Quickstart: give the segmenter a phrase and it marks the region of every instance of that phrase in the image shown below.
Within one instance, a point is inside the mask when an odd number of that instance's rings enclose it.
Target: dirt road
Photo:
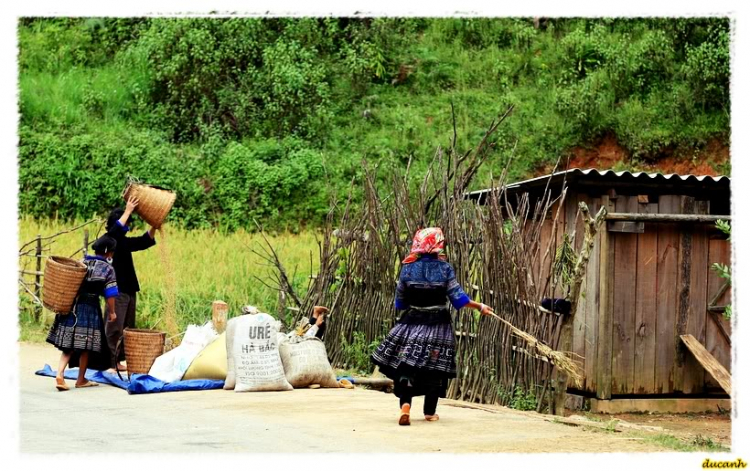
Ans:
[[[112,386],[56,392],[52,378],[33,375],[46,363],[56,367],[58,353],[52,346],[21,343],[20,404],[21,452],[280,452],[601,452],[608,451],[631,452],[664,450],[660,446],[645,440],[544,421],[531,415],[506,409],[498,413],[452,406],[452,401],[442,401],[439,407],[440,421],[427,423],[420,417],[421,399],[417,399],[411,427],[399,427],[396,423],[399,404],[393,395],[361,389],[296,390],[287,392],[237,393],[222,390],[133,395]]]

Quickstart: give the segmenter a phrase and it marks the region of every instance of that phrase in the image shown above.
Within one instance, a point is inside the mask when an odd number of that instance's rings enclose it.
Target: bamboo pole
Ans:
[[[711,215],[689,214],[658,214],[636,213],[617,213],[611,212],[604,218],[608,221],[627,221],[661,223],[677,223],[681,222],[706,223],[715,223],[720,220],[727,221],[731,221],[731,216],[727,215]]]
[[[36,299],[41,300],[41,286],[42,274],[41,270],[42,244],[42,237],[40,233],[36,239],[36,250],[35,254],[36,258],[36,271],[35,278],[34,295]],[[41,303],[35,306],[34,311],[34,317],[37,322],[40,320],[42,312],[42,307]]]
[[[84,257],[88,255],[89,237],[89,233],[88,229],[84,229],[83,238],[83,253]]]

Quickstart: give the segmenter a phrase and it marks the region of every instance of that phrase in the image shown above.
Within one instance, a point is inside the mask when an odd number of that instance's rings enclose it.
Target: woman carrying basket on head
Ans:
[[[104,296],[109,309],[109,320],[114,321],[116,317],[115,302],[118,291],[114,270],[109,261],[112,257],[116,246],[116,240],[104,234],[91,245],[96,255],[86,256],[83,262],[87,267],[87,273],[79,289],[77,300],[72,313],[63,315],[57,315],[46,340],[62,351],[56,377],[56,388],[61,392],[69,389],[64,380],[64,370],[69,364],[73,366],[77,363],[80,371],[74,387],[79,388],[98,386],[97,382],[85,380],[85,374],[91,359],[91,364],[98,363],[106,365],[109,359],[109,351],[106,341],[99,297]],[[89,358],[92,354],[104,357],[104,362]]]
[[[457,282],[453,268],[446,260],[444,253],[444,238],[441,228],[428,228],[420,230],[415,234],[410,254],[403,260],[395,297],[395,309],[405,311],[395,326],[372,355],[372,360],[384,374],[394,380],[394,394],[400,398],[401,412],[398,425],[410,425],[410,410],[413,397],[424,395],[424,413],[426,421],[435,421],[440,418],[436,413],[438,398],[445,397],[449,378],[456,378],[455,341],[448,301],[456,309],[469,307],[480,311],[482,315],[492,314],[493,310],[488,306],[472,301]]]

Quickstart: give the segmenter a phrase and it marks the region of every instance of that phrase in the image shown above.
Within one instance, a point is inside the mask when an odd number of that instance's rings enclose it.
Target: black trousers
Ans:
[[[109,322],[108,309],[106,316],[105,330],[111,358],[110,367],[115,367],[118,360],[123,362],[124,358],[124,351],[120,352],[119,358],[115,358],[116,347],[119,340],[123,335],[125,328],[135,328],[136,298],[136,294],[124,293],[120,292],[115,301],[115,310],[117,317],[114,322]]]
[[[439,398],[439,395],[435,394],[427,394],[425,396],[424,405],[423,409],[424,415],[433,415],[435,414]],[[410,397],[406,397],[402,396],[400,399],[400,407],[407,403],[411,405],[412,399],[414,399]]]

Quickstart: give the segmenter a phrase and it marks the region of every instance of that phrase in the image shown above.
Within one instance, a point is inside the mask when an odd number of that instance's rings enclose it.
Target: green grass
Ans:
[[[655,435],[647,434],[640,435],[647,441],[654,443],[666,448],[676,451],[693,452],[697,451],[720,452],[725,452],[732,451],[728,448],[715,442],[710,438],[698,435],[691,440],[684,440],[669,434],[659,434]]]
[[[83,125],[92,129],[119,124],[124,124],[131,113],[135,111],[136,99],[133,92],[139,89],[139,76],[113,65],[94,68],[73,68],[58,74],[43,72],[21,74],[19,82],[21,101],[21,112],[27,124],[40,125],[48,124],[56,126],[66,127]]]

